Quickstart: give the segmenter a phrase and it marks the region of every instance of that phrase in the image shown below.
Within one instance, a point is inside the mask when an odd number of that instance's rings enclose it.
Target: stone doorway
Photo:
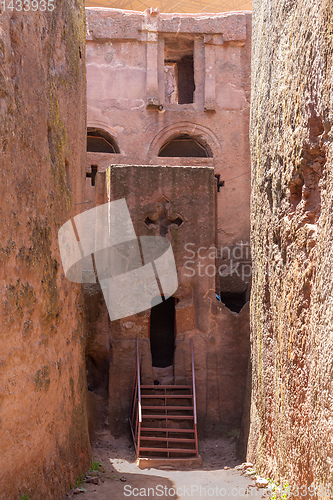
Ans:
[[[169,297],[153,307],[150,313],[150,343],[152,359],[153,375],[155,385],[166,385],[174,383],[173,365],[174,361],[175,339],[175,297]]]

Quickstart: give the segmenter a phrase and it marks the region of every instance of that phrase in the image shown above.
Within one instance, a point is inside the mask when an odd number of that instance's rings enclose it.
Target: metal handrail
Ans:
[[[132,396],[129,414],[129,423],[135,449],[137,451],[136,435],[137,433],[137,387],[138,389],[137,382],[137,366],[135,366],[135,374],[133,382]]]
[[[141,379],[140,370],[139,350],[139,341],[137,338],[137,376],[138,396],[138,407],[139,419],[139,423],[143,422],[142,421],[141,401],[141,382],[140,377]]]
[[[197,414],[196,395],[195,378],[194,359],[193,344],[193,340],[191,338],[191,346],[192,366],[192,382],[193,402],[194,423],[195,439],[196,455],[199,456],[198,444],[197,425]]]
[[[197,420],[196,401],[196,395],[195,380],[194,361],[193,342],[192,338],[191,341],[191,347],[192,365],[192,378],[193,394],[193,398],[194,416],[194,423],[195,425],[197,424]]]
[[[132,393],[130,408],[129,413],[129,421],[132,426],[133,420],[132,416],[133,417],[135,409],[135,405],[137,386],[137,374],[136,370],[137,368],[135,365],[135,373],[133,382]]]
[[[141,397],[141,378],[140,369],[139,348],[139,341],[137,338],[137,386],[138,408],[138,418],[137,439],[137,456],[141,455],[140,454],[140,443],[141,427],[142,418]]]
[[[136,342],[137,346],[136,368],[133,386],[132,397],[129,419],[130,427],[133,440],[137,455],[139,454],[140,441],[140,437],[142,417],[141,396],[141,383],[140,366],[139,347],[139,343],[138,338]]]

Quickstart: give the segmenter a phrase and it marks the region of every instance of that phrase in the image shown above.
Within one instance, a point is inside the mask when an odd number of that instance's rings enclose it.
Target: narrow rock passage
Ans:
[[[100,433],[93,448],[93,459],[103,464],[103,468],[99,475],[99,484],[87,483],[82,482],[81,487],[87,491],[75,495],[71,490],[66,496],[88,500],[122,500],[126,498],[152,498],[186,500],[184,499],[200,500],[204,498],[219,499],[233,499],[237,500],[254,498],[259,499],[268,497],[265,491],[257,489],[251,479],[243,476],[235,467],[238,463],[235,457],[234,441],[225,439],[200,441],[200,453],[204,462],[200,469],[184,470],[173,470],[166,467],[162,469],[150,469],[140,470],[135,463],[135,456],[132,444],[129,438],[113,438],[108,431]]]

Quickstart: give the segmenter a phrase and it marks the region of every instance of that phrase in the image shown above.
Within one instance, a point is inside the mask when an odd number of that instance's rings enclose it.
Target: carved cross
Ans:
[[[144,222],[149,229],[151,225],[155,225],[159,227],[160,236],[165,237],[167,234],[170,226],[174,224],[180,227],[184,221],[179,215],[174,218],[170,215],[170,207],[171,203],[167,199],[163,198],[158,201],[156,210],[151,216],[147,216]]]

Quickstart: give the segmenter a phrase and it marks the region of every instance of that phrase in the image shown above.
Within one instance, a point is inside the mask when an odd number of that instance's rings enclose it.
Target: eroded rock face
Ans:
[[[18,498],[29,493],[33,499],[59,499],[89,464],[90,455],[85,408],[85,376],[82,340],[82,312],[79,286],[65,280],[60,258],[57,237],[58,228],[75,213],[75,203],[80,202],[85,158],[85,103],[84,14],[82,5],[66,0],[56,4],[53,12],[18,12],[10,10],[0,15],[0,146],[1,150],[0,211],[1,240],[0,245],[0,324],[0,406],[1,410],[0,499]]]
[[[294,2],[255,0],[254,6],[252,117],[251,131],[252,151],[252,254],[254,258],[252,303],[253,381],[251,425],[248,459],[256,461],[257,469],[269,475],[287,478],[292,487],[314,484],[318,487],[333,484],[332,410],[333,338],[332,276],[333,238],[332,208],[333,210],[331,124],[333,119],[331,96],[332,52],[332,31],[333,11],[328,1],[300,0]],[[332,498],[332,493],[318,493],[318,499]]]

